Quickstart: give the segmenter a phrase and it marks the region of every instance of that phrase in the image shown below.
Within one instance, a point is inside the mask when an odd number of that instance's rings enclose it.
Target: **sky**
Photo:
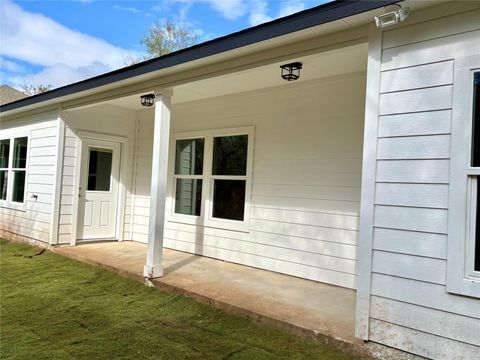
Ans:
[[[177,0],[139,0],[135,1],[117,0],[72,0],[54,1],[36,0],[24,1],[0,0],[0,83],[20,89],[23,84],[32,85],[50,85],[58,87],[85,79],[126,66],[125,59],[129,56],[138,56],[145,53],[140,41],[149,25],[157,19],[161,21],[166,19],[189,28],[196,34],[201,42],[209,40],[328,2],[324,0]]]

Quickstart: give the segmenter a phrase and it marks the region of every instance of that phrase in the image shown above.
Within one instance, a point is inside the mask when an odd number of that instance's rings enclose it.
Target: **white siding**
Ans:
[[[77,148],[80,144],[77,134],[79,130],[94,132],[125,137],[129,139],[130,147],[121,151],[128,151],[128,158],[127,163],[130,164],[130,168],[127,172],[127,178],[122,180],[127,190],[126,209],[124,219],[124,228],[122,231],[122,237],[129,240],[129,210],[131,191],[131,179],[133,172],[132,168],[133,160],[133,152],[135,121],[135,112],[110,105],[96,105],[88,108],[65,112],[63,116],[66,124],[64,148],[64,154],[63,169],[61,187],[61,197],[59,221],[59,243],[70,243],[72,240],[73,228],[75,224],[74,218],[76,202],[75,203],[76,189],[76,170],[77,162],[81,160],[77,158]]]
[[[128,206],[126,210],[126,217],[133,220],[132,224],[129,223],[129,231],[133,240],[147,243],[149,212],[149,199],[150,191],[151,169],[153,142],[153,112],[148,110],[139,111],[136,133],[136,140],[133,171],[134,172],[133,181],[132,196],[128,201]],[[133,216],[130,214],[133,208]]]
[[[356,73],[300,84],[287,84],[279,87],[172,106],[172,132],[179,132],[228,128],[255,125],[255,134],[250,225],[248,233],[170,222],[166,222],[164,246],[351,288],[356,287],[356,254],[358,231],[365,77],[363,73]],[[139,113],[139,122],[135,187],[133,240],[147,242],[153,120],[152,111],[144,110]],[[172,211],[167,204],[167,213]]]
[[[370,313],[370,340],[430,358],[441,359],[469,359],[480,358],[480,344],[478,334],[480,327],[480,300],[449,294],[446,290],[446,249],[448,214],[448,196],[453,67],[456,57],[480,52],[480,12],[476,3],[472,5],[476,10],[384,31],[380,83],[375,203],[374,214],[372,274]]]
[[[48,243],[50,239],[50,231],[52,220],[54,197],[54,185],[55,176],[54,172],[56,161],[56,149],[58,129],[58,123],[57,114],[37,116],[30,118],[7,121],[0,123],[0,138],[17,134],[29,136],[29,153],[27,162],[28,166],[26,184],[26,210],[16,210],[0,206],[0,236],[3,230],[7,232],[2,235],[7,236],[12,233]],[[39,196],[34,200],[33,195]]]

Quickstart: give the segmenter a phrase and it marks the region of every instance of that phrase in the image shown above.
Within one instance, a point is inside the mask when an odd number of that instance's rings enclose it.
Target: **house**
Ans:
[[[90,240],[130,240],[148,243],[145,277],[162,276],[162,247],[172,248],[357,290],[356,334],[359,338],[420,356],[437,359],[480,359],[480,241],[476,233],[478,222],[479,129],[475,125],[480,113],[480,1],[409,1],[391,1],[337,1],[155,59],[1,106],[0,110],[0,236],[48,243],[73,245]],[[286,82],[282,77],[280,66],[293,64],[293,76],[298,69],[301,62],[300,79]]]
[[[27,95],[7,85],[0,85],[0,105],[2,105],[27,97]]]

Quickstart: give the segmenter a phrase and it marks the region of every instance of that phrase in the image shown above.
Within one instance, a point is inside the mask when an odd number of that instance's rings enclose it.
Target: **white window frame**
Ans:
[[[246,232],[250,231],[250,218],[252,175],[254,139],[254,126],[225,129],[219,129],[190,132],[181,132],[172,134],[169,160],[170,164],[169,173],[170,184],[169,199],[170,204],[167,221],[217,228]],[[248,135],[247,162],[246,176],[228,176],[212,175],[213,155],[213,143],[215,137]],[[234,180],[246,180],[244,212],[244,220],[240,221],[216,218],[212,217],[213,207],[213,188],[215,179]],[[175,175],[176,140],[196,139],[196,138],[204,138],[203,175]],[[181,178],[202,179],[202,194],[200,216],[175,213],[175,204],[176,178]]]
[[[447,291],[456,294],[480,298],[480,272],[474,270],[473,263],[474,259],[475,229],[477,182],[480,175],[480,167],[471,167],[473,106],[473,73],[480,71],[480,54],[456,59],[454,73],[452,119],[450,172],[449,201],[448,243],[447,250]]]
[[[23,132],[19,133],[13,133],[6,136],[0,136],[0,140],[10,140],[9,149],[9,155],[7,173],[7,193],[6,200],[0,200],[0,207],[5,208],[11,209],[15,210],[26,211],[27,197],[28,174],[29,162],[30,146],[30,142],[31,138],[29,132]],[[26,164],[24,169],[17,168],[13,168],[14,144],[15,139],[27,137],[27,145]],[[23,202],[15,202],[11,200],[13,193],[13,172],[18,170],[25,171],[25,178],[24,191]]]

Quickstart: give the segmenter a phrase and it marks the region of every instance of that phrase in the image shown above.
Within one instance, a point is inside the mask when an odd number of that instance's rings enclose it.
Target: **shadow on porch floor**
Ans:
[[[165,276],[153,281],[156,287],[183,294],[227,311],[284,329],[288,331],[324,342],[335,342],[338,346],[356,353],[362,352],[362,342],[354,337],[355,291],[258,269],[168,249],[164,249],[163,261]],[[71,247],[57,247],[54,251],[72,258],[107,268],[123,275],[143,281],[143,269],[146,253],[146,244],[129,241],[122,242],[109,242],[89,243]]]

